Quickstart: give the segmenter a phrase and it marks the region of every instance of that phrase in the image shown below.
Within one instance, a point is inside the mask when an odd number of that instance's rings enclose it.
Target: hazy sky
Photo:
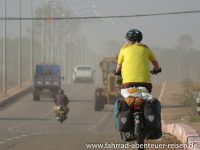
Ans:
[[[190,35],[194,41],[194,47],[200,51],[200,29],[199,31],[200,23],[200,13],[195,14],[186,14],[176,15],[156,16],[142,17],[126,18],[106,19],[102,20],[90,21],[86,20],[83,24],[83,31],[89,39],[97,40],[101,43],[111,40],[118,40],[123,41],[125,33],[132,28],[137,28],[141,30],[144,34],[144,38],[143,42],[147,43],[152,47],[173,47],[177,45],[177,40],[181,35],[186,34]],[[159,13],[168,12],[185,11],[196,10],[200,10],[200,0],[54,0],[62,2],[65,5],[70,5],[71,9],[72,9],[75,16],[96,16],[119,15],[129,15]],[[19,17],[19,0],[6,0],[7,4],[7,16],[12,17]],[[15,37],[19,36],[19,25],[17,21],[10,21],[7,23],[8,27],[7,28],[8,36]],[[22,17],[31,17],[30,4],[31,0],[22,0]],[[35,10],[42,5],[43,0],[33,0],[33,10]],[[4,17],[4,0],[0,0],[0,17]],[[24,22],[22,31],[25,35],[26,30],[30,25],[30,21]],[[4,36],[3,35],[3,21],[0,21],[0,37]],[[48,2],[44,0],[45,4]]]
[[[98,33],[108,40],[112,38],[122,39],[127,31],[132,28],[138,28],[143,32],[144,36],[144,42],[152,46],[165,47],[173,47],[177,45],[177,40],[181,35],[186,34],[190,35],[194,41],[194,47],[200,50],[200,41],[199,43],[200,35],[200,29],[199,31],[200,23],[200,13],[195,14],[190,14],[172,15],[160,16],[138,17],[131,18],[111,19],[107,20],[104,24],[96,25],[91,27],[87,25],[88,29],[106,31]],[[79,15],[87,16],[93,13],[93,14],[101,16],[114,15],[127,15],[146,14],[170,12],[200,10],[200,0],[122,0],[81,0],[78,1],[70,0],[70,2],[74,9],[77,13]],[[92,6],[89,7],[93,9],[89,9],[88,4]]]

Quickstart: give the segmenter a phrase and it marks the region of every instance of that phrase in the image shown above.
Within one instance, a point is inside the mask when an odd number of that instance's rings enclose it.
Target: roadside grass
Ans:
[[[197,84],[191,81],[187,80],[188,81],[183,82],[184,90],[184,94],[185,94],[183,102],[184,105],[188,107],[188,111],[187,115],[182,118],[186,118],[184,119],[191,122],[200,122],[200,116],[197,111],[197,104],[196,99],[198,95],[199,94],[196,94],[200,92],[200,85]]]

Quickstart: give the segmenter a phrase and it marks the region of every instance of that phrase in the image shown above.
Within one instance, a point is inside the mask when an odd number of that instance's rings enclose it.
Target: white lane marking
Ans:
[[[164,93],[166,87],[167,81],[166,81],[162,84],[162,88],[158,99],[160,102],[161,104],[162,102],[162,101]],[[161,109],[161,119],[162,117],[161,121],[163,125],[164,123],[164,119],[163,114]]]
[[[8,138],[10,139],[5,139],[8,141],[12,141],[14,139]]]
[[[0,141],[0,144],[4,144],[5,142],[4,141]]]
[[[30,121],[25,124],[18,126],[8,128],[7,130],[11,132],[19,132],[20,130],[18,129],[23,128],[25,128],[23,127],[29,126],[40,121],[41,120],[33,120],[35,121]],[[55,112],[52,111],[50,111],[44,115],[41,119],[45,119],[46,118]]]
[[[25,134],[22,134],[24,135],[14,137],[12,138],[7,138],[6,141],[12,141],[16,139],[20,139],[21,138],[29,136]],[[32,135],[43,135],[43,133],[32,133]],[[7,142],[1,141],[0,140],[0,144],[3,144]]]
[[[31,133],[34,135],[42,135],[44,133]]]
[[[87,130],[92,131],[95,133],[96,133],[95,130],[95,128],[101,124],[106,118],[108,116],[109,112],[105,112],[107,113],[104,113],[103,117],[95,124]]]
[[[163,95],[166,87],[167,82],[166,81],[162,84],[162,88],[158,99],[159,99],[160,102],[162,102]]]
[[[22,134],[24,135],[14,137],[12,138],[7,138],[6,141],[12,141],[16,139],[20,139],[21,138],[29,136],[25,134]],[[32,133],[32,135],[43,135],[43,133]],[[7,142],[1,141],[0,140],[0,144],[3,144]],[[46,133],[47,133],[47,132],[46,131]]]

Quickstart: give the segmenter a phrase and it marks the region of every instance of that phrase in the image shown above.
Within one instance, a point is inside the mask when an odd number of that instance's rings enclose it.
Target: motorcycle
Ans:
[[[161,137],[162,135],[161,129],[161,125],[157,120],[156,122],[156,117],[160,119],[161,121],[160,112],[161,110],[152,111],[152,112],[145,113],[153,103],[160,106],[160,105],[159,101],[152,96],[145,87],[129,87],[131,88],[121,89],[121,93],[124,99],[125,103],[129,106],[130,110],[129,114],[130,114],[128,118],[133,120],[131,123],[133,128],[127,132],[120,132],[121,139],[124,141],[136,141],[138,150],[144,150],[144,140],[147,139],[157,139]],[[150,126],[155,127],[155,126],[160,127],[159,131],[154,133]],[[152,70],[151,73],[153,74],[157,74],[161,72],[161,70]],[[157,115],[155,112],[158,112]],[[156,109],[160,108],[158,107],[159,108],[154,108]]]
[[[64,106],[61,105],[57,107],[57,110],[56,114],[57,112],[57,117],[56,118],[61,124],[65,121],[67,117],[66,116],[66,111],[64,107]]]

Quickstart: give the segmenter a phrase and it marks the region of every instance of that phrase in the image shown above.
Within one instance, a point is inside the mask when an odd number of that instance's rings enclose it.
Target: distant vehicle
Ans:
[[[34,83],[33,96],[33,100],[36,101],[40,101],[40,95],[43,91],[43,90],[47,89],[52,95],[54,97],[60,88],[61,86],[61,70],[60,65],[52,64],[37,64],[36,67],[36,73],[34,77]]]
[[[120,77],[114,75],[114,72],[116,68],[117,62],[117,58],[113,57],[105,57],[100,63],[100,67],[102,72],[103,78],[103,85],[105,85],[101,88],[102,87],[98,87],[95,91],[95,103],[94,110],[96,111],[100,111],[105,108],[104,107],[106,104],[113,105],[117,99],[121,97],[120,88],[121,90],[121,83],[122,81]]]
[[[74,83],[79,83],[77,82],[82,83],[93,83],[94,81],[94,71],[90,65],[79,65],[75,67],[74,70],[73,75],[73,79]]]

